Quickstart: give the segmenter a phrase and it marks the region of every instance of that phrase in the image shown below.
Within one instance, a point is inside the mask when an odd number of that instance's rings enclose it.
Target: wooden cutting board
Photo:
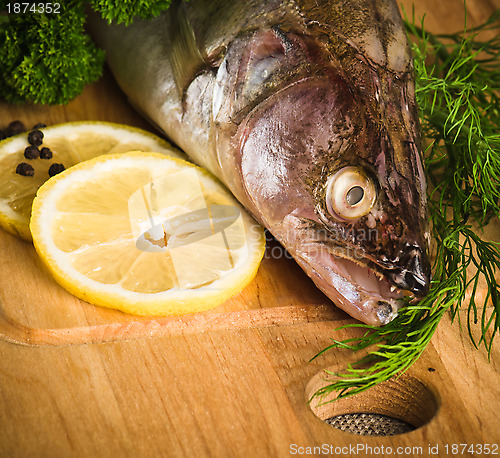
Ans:
[[[60,288],[43,268],[31,245],[0,230],[0,457],[212,456],[217,457],[278,457],[299,454],[350,456],[391,455],[423,456],[448,455],[471,456],[480,444],[490,444],[490,450],[499,452],[500,438],[498,412],[500,405],[499,349],[496,344],[489,363],[484,350],[475,350],[466,334],[444,317],[430,345],[416,364],[402,377],[357,398],[318,407],[307,398],[323,384],[324,369],[341,369],[358,357],[347,351],[330,351],[312,362],[308,360],[329,344],[329,339],[355,336],[354,330],[333,331],[336,327],[354,321],[324,297],[276,242],[270,241],[256,280],[237,296],[210,312],[179,317],[139,318],[84,303]],[[28,127],[40,121],[48,124],[80,120],[104,120],[128,124],[152,130],[132,109],[107,73],[97,84],[87,87],[83,95],[66,106],[46,107],[0,105],[0,126],[20,118]],[[323,419],[348,412],[374,412],[402,418],[420,428],[410,433],[388,437],[374,437],[349,434],[325,423]],[[427,14],[428,29],[450,32],[461,28],[464,13],[461,1],[442,1],[437,5],[428,0],[416,6],[416,15]],[[477,23],[489,16],[497,1],[469,1],[469,24]],[[461,454],[463,446],[455,444],[475,445]],[[405,10],[411,12],[411,4],[405,1]]]

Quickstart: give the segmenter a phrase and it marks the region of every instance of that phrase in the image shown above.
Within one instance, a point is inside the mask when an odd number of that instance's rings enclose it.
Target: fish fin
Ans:
[[[203,58],[198,48],[194,31],[185,10],[184,1],[172,2],[171,8],[170,37],[171,51],[169,56],[175,82],[181,100],[183,100],[186,89],[196,76],[207,64]]]

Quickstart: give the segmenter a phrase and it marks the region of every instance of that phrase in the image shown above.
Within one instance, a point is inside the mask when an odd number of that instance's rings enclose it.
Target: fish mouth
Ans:
[[[311,226],[305,220],[288,215],[285,219],[286,232],[277,231],[276,236],[287,248],[296,261],[321,291],[339,307],[352,317],[368,325],[379,326],[386,324],[393,320],[398,314],[399,309],[405,305],[409,299],[414,299],[418,296],[415,292],[399,286],[395,281],[391,271],[377,265],[374,260],[360,254],[348,247],[336,245],[317,238],[303,226]],[[297,233],[301,233],[300,237],[296,238]]]
[[[395,286],[388,277],[371,268],[367,264],[334,254],[328,249],[317,247],[317,249],[302,250],[295,259],[312,279],[318,288],[324,293],[340,308],[356,319],[369,325],[380,326],[388,323],[396,317],[400,308],[405,304],[404,297],[412,294]]]

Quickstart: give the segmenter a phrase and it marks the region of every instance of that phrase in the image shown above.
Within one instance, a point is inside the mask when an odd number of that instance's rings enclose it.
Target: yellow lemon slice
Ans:
[[[78,163],[100,155],[112,153],[121,153],[134,150],[153,151],[178,157],[183,156],[163,139],[143,130],[122,125],[103,122],[73,122],[42,128],[43,142],[37,149],[48,148],[52,157],[48,159],[38,158],[28,159],[24,156],[26,147],[30,146],[28,139],[28,132],[0,141],[0,173],[2,177],[0,184],[0,226],[17,236],[30,240],[29,224],[32,202],[38,188],[50,178],[49,169],[54,164],[61,164],[66,169]],[[23,163],[28,168],[32,167],[31,176],[18,173],[18,166]]]
[[[96,305],[114,308],[130,313],[144,315],[178,314],[206,310],[220,304],[243,289],[254,277],[264,253],[265,239],[262,227],[253,220],[226,189],[206,171],[185,161],[155,153],[131,152],[123,154],[101,156],[74,166],[53,177],[41,186],[34,201],[30,227],[36,250],[58,283],[79,298]]]

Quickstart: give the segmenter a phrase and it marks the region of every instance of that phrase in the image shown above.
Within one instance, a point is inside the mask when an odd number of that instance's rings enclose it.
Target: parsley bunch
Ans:
[[[12,103],[65,104],[82,92],[85,84],[94,82],[101,76],[104,62],[104,52],[96,47],[85,31],[85,10],[88,2],[109,21],[130,24],[135,16],[146,18],[156,16],[164,9],[169,8],[170,0],[147,1],[143,0],[89,0],[67,0],[59,2],[60,7],[57,13],[40,12],[39,5],[44,5],[36,2],[23,2],[23,11],[7,14],[7,0],[1,0],[0,8],[0,98]]]

